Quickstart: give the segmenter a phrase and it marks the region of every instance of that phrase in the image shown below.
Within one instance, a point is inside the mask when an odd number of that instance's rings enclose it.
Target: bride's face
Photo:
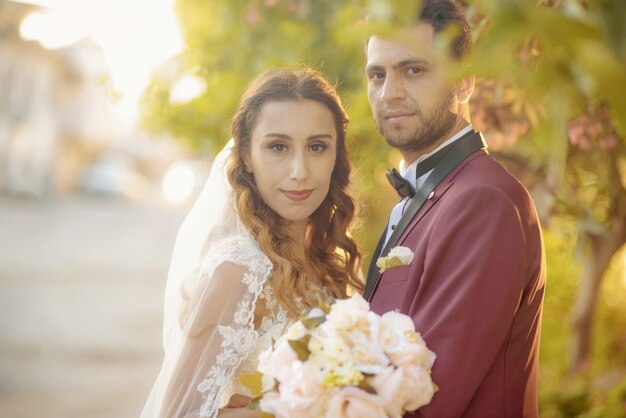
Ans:
[[[306,225],[307,219],[321,204],[327,196],[335,163],[337,137],[333,115],[327,107],[316,101],[306,99],[269,102],[263,105],[251,136],[249,155],[245,160],[246,170],[253,174],[262,199],[273,210],[283,218],[301,226]]]

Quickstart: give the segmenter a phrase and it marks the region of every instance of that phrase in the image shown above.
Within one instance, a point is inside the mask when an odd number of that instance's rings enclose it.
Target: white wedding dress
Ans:
[[[233,394],[248,394],[246,388],[239,383],[239,377],[256,369],[259,354],[268,347],[287,327],[287,315],[274,298],[269,278],[272,268],[271,262],[241,223],[231,200],[232,189],[227,182],[225,164],[232,148],[232,140],[215,159],[209,178],[200,196],[179,230],[169,272],[165,295],[163,342],[164,354],[163,364],[140,418],[216,417],[219,409],[225,405]]]

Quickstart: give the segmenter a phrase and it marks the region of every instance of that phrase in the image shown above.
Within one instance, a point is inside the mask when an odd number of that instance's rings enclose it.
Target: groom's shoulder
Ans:
[[[458,174],[457,180],[469,187],[473,185],[476,187],[484,186],[497,188],[509,193],[520,194],[528,194],[526,187],[522,184],[516,176],[511,172],[491,154],[484,154],[476,158],[471,159]]]

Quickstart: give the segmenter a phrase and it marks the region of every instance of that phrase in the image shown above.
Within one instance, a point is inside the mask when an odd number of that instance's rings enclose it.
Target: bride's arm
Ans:
[[[178,320],[180,340],[174,347],[179,352],[172,357],[173,368],[164,391],[162,410],[162,416],[171,417],[192,416],[197,417],[203,404],[203,394],[199,389],[200,383],[207,382],[208,408],[212,415],[220,405],[221,391],[228,381],[229,362],[238,354],[232,350],[239,348],[225,341],[222,334],[225,328],[234,330],[233,324],[236,320],[235,315],[246,293],[246,287],[243,283],[243,278],[248,268],[227,261],[215,269],[212,277],[200,277],[197,281],[198,285],[189,293],[187,302],[183,304]],[[207,377],[215,380],[206,382]]]

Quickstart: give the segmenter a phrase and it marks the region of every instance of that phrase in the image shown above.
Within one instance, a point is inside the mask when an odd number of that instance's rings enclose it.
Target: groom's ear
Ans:
[[[459,81],[456,85],[456,98],[458,102],[464,104],[468,102],[474,90],[475,80],[475,76],[467,76]]]

